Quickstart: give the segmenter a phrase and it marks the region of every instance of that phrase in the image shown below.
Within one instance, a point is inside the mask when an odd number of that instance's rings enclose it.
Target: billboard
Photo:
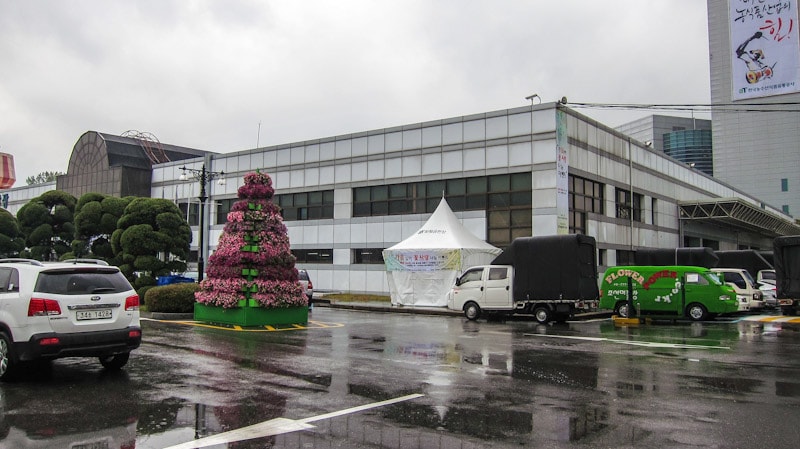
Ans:
[[[796,2],[783,0],[730,0],[730,37],[732,56],[731,63],[732,95],[733,100],[740,100],[786,94],[800,91],[800,44],[798,38],[798,12]]]

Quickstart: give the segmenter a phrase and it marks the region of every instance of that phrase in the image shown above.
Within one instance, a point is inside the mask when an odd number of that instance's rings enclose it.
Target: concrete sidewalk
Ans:
[[[442,307],[429,307],[411,306],[393,305],[389,302],[384,301],[362,302],[332,301],[321,298],[314,298],[314,307],[324,307],[353,310],[369,311],[374,312],[407,313],[415,314],[436,315],[457,316],[464,314],[459,311],[455,311]]]
[[[323,298],[314,298],[314,307],[324,307],[353,310],[369,311],[374,312],[401,313],[432,315],[457,316],[465,317],[462,311],[451,310],[444,307],[435,307],[413,306],[394,305],[386,301],[364,302],[330,301]],[[574,319],[580,320],[610,318],[612,314],[610,310],[577,314],[575,315]]]

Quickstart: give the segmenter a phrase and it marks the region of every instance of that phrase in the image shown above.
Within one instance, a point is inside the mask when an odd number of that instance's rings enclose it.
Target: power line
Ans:
[[[629,104],[568,102],[567,105],[573,108],[598,109],[635,110],[657,110],[676,111],[737,113],[742,112],[800,112],[800,102],[753,103],[749,103],[745,104],[741,103],[695,104]]]

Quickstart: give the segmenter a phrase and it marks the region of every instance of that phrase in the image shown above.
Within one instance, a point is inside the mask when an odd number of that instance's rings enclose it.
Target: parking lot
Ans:
[[[200,438],[223,434],[224,443],[209,447],[501,448],[508,447],[672,447],[688,445],[699,447],[796,447],[800,432],[795,425],[800,403],[800,326],[771,316],[738,318],[704,323],[681,322],[619,327],[605,316],[546,327],[526,318],[503,321],[469,321],[458,315],[379,312],[316,306],[308,324],[271,329],[234,329],[183,321],[143,320],[144,340],[124,371],[115,375],[100,370],[95,362],[80,359],[55,361],[48,373],[32,375],[24,381],[2,385],[3,431],[0,447],[73,447],[148,448],[183,447]]]

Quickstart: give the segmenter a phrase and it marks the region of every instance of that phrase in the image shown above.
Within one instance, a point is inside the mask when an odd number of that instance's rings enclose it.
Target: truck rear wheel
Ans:
[[[481,310],[477,303],[473,302],[469,302],[465,304],[463,309],[465,316],[468,320],[477,320],[481,314]]]
[[[615,309],[615,314],[620,317],[625,318],[629,318],[628,302],[621,302],[619,303],[618,303]]]
[[[550,309],[546,306],[539,306],[534,309],[533,314],[536,321],[541,324],[546,324],[550,321],[552,317],[552,313]]]

